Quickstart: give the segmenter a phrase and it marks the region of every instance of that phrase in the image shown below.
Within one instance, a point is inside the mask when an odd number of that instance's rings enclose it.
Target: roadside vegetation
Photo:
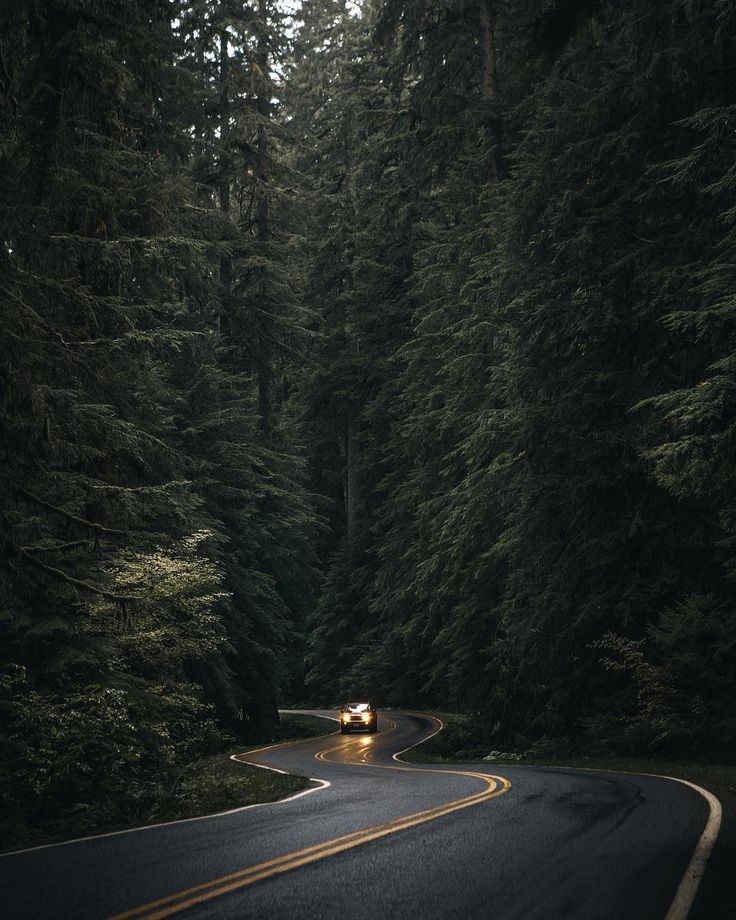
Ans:
[[[715,794],[722,802],[725,811],[736,819],[736,764],[652,755],[622,754],[614,747],[592,742],[588,746],[562,741],[545,740],[505,750],[493,749],[487,739],[489,734],[479,725],[477,717],[455,713],[432,713],[443,721],[443,730],[403,755],[402,759],[413,763],[473,762],[499,766],[518,765],[561,767],[639,773],[650,773],[685,779],[702,786]],[[724,752],[724,762],[728,759],[728,752]]]
[[[732,751],[725,749],[721,752],[722,763],[718,758],[668,757],[660,754],[620,753],[618,740],[607,745],[594,738],[589,738],[587,743],[545,739],[531,743],[520,743],[503,750],[494,749],[489,739],[490,731],[479,722],[478,716],[434,711],[430,714],[442,719],[444,730],[402,755],[402,760],[414,763],[430,763],[437,764],[463,762],[481,763],[490,772],[504,773],[504,767],[528,766],[608,771],[639,774],[652,774],[686,780],[702,787],[715,795],[722,805],[723,815],[718,844],[709,862],[709,867],[690,916],[692,920],[718,920],[736,915],[736,896],[733,885],[733,861],[736,850],[736,764]]]
[[[7,826],[41,829],[146,821],[176,812],[190,765],[224,752],[233,737],[247,746],[273,737],[283,700],[371,697],[390,705],[478,712],[485,734],[458,725],[435,743],[472,758],[492,750],[719,762],[736,747],[736,87],[736,0],[302,0],[36,0],[0,3],[0,811]]]
[[[276,801],[308,786],[308,778],[264,770],[231,760],[230,755],[247,749],[230,745],[215,753],[170,765],[162,773],[150,775],[147,781],[116,785],[108,780],[88,785],[85,796],[79,796],[79,784],[72,785],[68,796],[55,795],[54,800],[60,804],[49,814],[49,798],[38,798],[36,807],[3,814],[0,820],[0,850],[4,851],[151,824],[200,816],[258,803]],[[321,718],[299,714],[284,714],[263,744],[283,742],[327,734],[334,729],[333,723]],[[64,783],[65,764],[49,763],[45,771],[59,783]],[[91,770],[87,770],[91,777],[97,775]]]

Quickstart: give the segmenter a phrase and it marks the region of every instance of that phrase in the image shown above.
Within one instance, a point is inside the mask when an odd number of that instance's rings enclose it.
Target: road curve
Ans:
[[[524,767],[486,768],[468,765],[407,765],[393,757],[437,730],[435,721],[415,714],[393,713],[380,719],[378,734],[325,737],[266,748],[240,757],[252,763],[314,777],[310,790],[284,802],[238,810],[230,813],[0,856],[0,886],[6,918],[161,918],[171,916],[221,918],[358,918],[399,917],[528,920],[664,920],[709,818],[708,802],[692,788],[655,777]]]

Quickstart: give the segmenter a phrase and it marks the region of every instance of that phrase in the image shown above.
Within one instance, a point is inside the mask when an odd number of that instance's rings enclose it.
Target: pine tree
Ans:
[[[212,335],[208,345],[181,366],[182,381],[193,381],[187,400],[181,404],[178,422],[187,455],[195,459],[197,489],[220,537],[216,554],[226,572],[232,600],[224,609],[230,644],[227,675],[217,665],[202,677],[228,724],[252,738],[267,735],[276,720],[278,698],[301,671],[303,620],[312,582],[309,542],[314,518],[305,490],[289,396],[291,376],[303,350],[299,302],[299,241],[292,231],[287,138],[274,121],[279,89],[269,75],[284,51],[281,18],[273,3],[248,4],[210,3],[191,9],[181,28],[185,53],[181,63],[199,92],[179,116],[194,123],[191,168],[201,210],[201,229],[211,244],[211,285],[200,297],[207,305],[203,313]]]
[[[390,241],[393,223],[380,217],[384,203],[408,202],[398,296],[369,284],[371,315],[401,317],[389,336],[369,355],[373,377],[348,391],[368,396],[359,416],[366,432],[362,468],[367,536],[360,557],[331,564],[315,639],[316,677],[340,686],[340,673],[354,661],[342,685],[381,689],[393,702],[423,700],[494,712],[498,737],[575,734],[583,724],[601,726],[629,692],[621,676],[602,667],[594,645],[607,630],[644,642],[667,609],[687,610],[699,583],[726,597],[722,544],[728,533],[729,339],[722,336],[729,303],[726,285],[728,233],[717,228],[710,200],[692,194],[697,183],[720,196],[729,223],[727,152],[719,156],[729,101],[723,66],[731,39],[729,11],[633,2],[622,5],[380,3],[359,27],[375,26],[384,85],[397,85],[394,130],[383,130],[396,156],[388,183],[369,169],[380,157],[376,133],[357,137],[357,161],[371,177],[372,195],[354,209],[371,237]],[[722,93],[723,107],[697,111],[707,86]],[[319,381],[324,393],[341,365],[332,355]],[[332,106],[346,112],[354,100],[332,93]],[[388,275],[397,264],[385,250],[377,262]],[[696,266],[713,245],[725,258]],[[361,235],[354,235],[354,263],[363,259]],[[351,298],[360,297],[353,270]],[[689,147],[687,131],[702,132]]]
[[[94,800],[97,773],[84,767],[90,761],[117,776],[110,795],[130,800],[180,757],[215,740],[218,732],[191,676],[197,660],[220,653],[226,638],[218,608],[223,592],[221,572],[202,555],[209,533],[199,500],[186,479],[187,463],[175,446],[171,418],[177,395],[169,370],[171,360],[199,334],[187,328],[182,290],[202,262],[200,245],[187,218],[187,183],[176,166],[181,139],[166,119],[166,107],[175,90],[169,9],[150,3],[125,4],[111,0],[92,9],[87,4],[18,6],[7,17],[14,57],[7,63],[9,108],[3,135],[2,371],[3,379],[0,497],[2,527],[3,691],[4,777],[24,774],[40,810]],[[128,787],[120,754],[124,749],[129,766]]]

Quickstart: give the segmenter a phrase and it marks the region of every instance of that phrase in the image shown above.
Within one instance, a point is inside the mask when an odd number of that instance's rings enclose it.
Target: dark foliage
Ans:
[[[343,381],[341,399],[350,399],[361,446],[357,555],[348,535],[337,532],[324,557],[328,573],[315,621],[313,686],[362,687],[394,703],[484,712],[490,743],[586,736],[611,743],[723,756],[735,710],[729,625],[733,620],[732,351],[730,261],[733,215],[730,125],[733,91],[727,67],[734,40],[731,5],[656,2],[498,3],[487,0],[387,2],[365,7],[361,33],[375,42],[361,57],[362,83],[346,61],[320,116],[351,131],[351,200],[332,204],[319,235],[345,221],[342,262],[352,272],[351,302],[362,304],[355,328],[379,328],[387,334],[361,339],[360,355],[372,371]],[[338,380],[351,349],[345,339],[322,358],[319,380]],[[684,706],[684,665],[673,643],[681,631],[692,680],[701,684],[696,706]],[[660,690],[657,704],[644,703],[636,682],[651,671]],[[625,667],[612,666],[609,644],[637,652]],[[333,186],[326,157],[312,156],[312,175]],[[322,60],[319,40],[312,39],[312,62]],[[323,425],[319,458],[340,455],[326,450]],[[356,29],[355,20],[342,10],[342,27]],[[365,86],[384,88],[385,97],[365,93]],[[332,464],[339,485],[348,475]],[[317,150],[323,132],[312,122]],[[315,487],[331,479],[321,468]]]
[[[370,694],[379,702],[482,712],[491,745],[542,744],[549,738],[583,739],[622,750],[722,756],[735,737],[734,543],[736,536],[734,297],[734,9],[729,1],[613,0],[406,0],[306,0],[290,23],[276,2],[18,1],[2,6],[0,55],[0,717],[2,793],[13,821],[37,823],[95,803],[100,775],[129,811],[182,762],[222,744],[226,733],[257,739],[273,734],[279,700]]]
[[[3,6],[0,300],[0,556],[3,813],[19,823],[43,824],[85,807],[102,816],[105,801],[132,820],[150,811],[153,791],[194,757],[222,745],[226,729],[244,738],[268,738],[277,720],[277,700],[302,666],[303,616],[312,585],[311,512],[294,443],[293,412],[282,395],[300,344],[295,292],[301,276],[286,278],[281,204],[265,185],[287,154],[276,146],[271,107],[262,105],[277,40],[272,6],[262,2],[244,22],[220,16],[220,4],[81,2],[17,4]],[[253,41],[261,65],[244,81],[240,57]],[[213,35],[238,54],[210,69]],[[236,160],[234,150],[252,138],[252,159]],[[239,131],[221,132],[236,111]]]

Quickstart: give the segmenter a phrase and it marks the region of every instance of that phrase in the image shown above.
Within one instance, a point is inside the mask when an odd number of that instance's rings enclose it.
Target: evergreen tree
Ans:
[[[187,194],[175,167],[177,137],[165,120],[166,101],[175,90],[168,64],[172,50],[168,7],[153,3],[124,4],[111,0],[98,8],[74,3],[63,12],[46,3],[10,10],[13,58],[8,67],[10,110],[3,136],[2,365],[3,369],[1,509],[3,566],[2,571],[4,777],[22,774],[36,795],[11,795],[11,801],[66,804],[91,800],[97,769],[113,771],[120,779],[114,792],[129,799],[137,795],[134,781],[126,792],[118,751],[125,750],[132,780],[151,783],[160,772],[217,731],[190,678],[195,661],[220,651],[226,638],[217,607],[223,590],[220,572],[200,554],[209,533],[197,498],[186,479],[186,462],[173,446],[171,416],[176,396],[166,364],[193,336],[183,325],[179,281],[201,260],[183,212]],[[60,721],[52,733],[45,730],[56,715]]]
[[[275,206],[268,212],[257,201],[279,198],[267,182],[277,146],[262,139],[273,113],[264,107],[265,89],[236,95],[230,68],[206,75],[189,66],[182,32],[191,11],[216,28],[229,56],[228,27],[206,6],[175,8],[150,0],[128,4],[109,0],[99,4],[17,6],[4,15],[13,53],[4,62],[2,160],[1,342],[3,471],[0,475],[2,654],[3,796],[37,810],[17,817],[41,821],[77,802],[94,803],[99,775],[115,776],[108,789],[111,810],[150,812],[163,777],[192,756],[223,742],[222,723],[249,737],[267,738],[277,717],[277,701],[302,663],[301,624],[311,585],[310,539],[313,515],[306,497],[286,391],[301,327],[283,254],[291,245]],[[253,80],[269,81],[264,61],[271,9],[264,3],[246,21],[257,48]],[[249,130],[255,134],[254,167],[236,171],[229,156]],[[214,126],[198,109],[182,109],[182,90],[204,109],[213,79],[219,94]],[[19,770],[28,778],[27,795],[14,795],[7,781]],[[205,162],[222,177],[213,187],[202,181]],[[232,113],[231,98],[249,114]]]
[[[666,610],[689,611],[704,583],[719,597],[730,598],[723,562],[730,517],[727,491],[730,373],[727,330],[728,153],[719,156],[730,97],[723,65],[731,40],[728,4],[717,10],[633,2],[622,4],[383,3],[374,19],[383,75],[402,73],[395,111],[404,121],[391,140],[411,217],[402,225],[406,259],[397,312],[388,292],[373,288],[372,314],[404,318],[370,358],[375,376],[361,418],[373,427],[365,453],[368,536],[360,559],[331,565],[315,650],[319,681],[333,664],[332,686],[366,644],[342,685],[369,686],[396,702],[434,702],[492,711],[499,738],[610,730],[612,714],[632,703],[630,684],[602,665],[595,644],[607,631],[645,642]],[[390,239],[391,229],[379,216],[401,183],[372,176],[372,195],[356,212],[375,237]],[[358,162],[376,163],[375,132],[358,140]],[[696,182],[723,201],[721,228],[708,198],[692,194]],[[697,110],[708,94],[722,94],[723,106]],[[703,252],[723,253],[702,268]],[[702,132],[690,146],[687,131]]]
[[[0,15],[0,629],[1,793],[9,799],[9,777],[23,772],[39,818],[50,801],[56,813],[95,796],[93,761],[113,777],[116,800],[149,807],[160,779],[184,759],[223,742],[222,728],[251,739],[269,736],[284,697],[373,694],[379,702],[486,711],[493,741],[523,744],[541,737],[582,737],[623,748],[714,751],[734,730],[727,697],[734,670],[734,349],[732,265],[734,261],[733,91],[729,68],[736,18],[732,2],[485,0],[305,0],[290,21],[276,0],[105,0],[58,3],[6,3]]]
[[[181,63],[200,92],[183,104],[180,120],[191,119],[194,126],[191,167],[202,215],[201,231],[211,243],[210,285],[199,297],[212,336],[206,348],[182,366],[182,379],[194,381],[187,402],[182,404],[179,422],[188,455],[197,459],[197,488],[221,538],[218,551],[232,596],[225,612],[231,647],[227,679],[217,669],[203,679],[216,692],[222,715],[237,729],[237,716],[248,721],[247,735],[261,737],[275,723],[278,697],[301,670],[303,619],[311,588],[311,561],[308,546],[313,518],[304,488],[289,397],[293,368],[303,350],[298,292],[301,283],[299,241],[291,229],[288,144],[274,117],[279,89],[269,74],[285,52],[281,18],[275,5],[263,1],[255,4],[210,3],[191,8],[181,30],[186,53]]]

